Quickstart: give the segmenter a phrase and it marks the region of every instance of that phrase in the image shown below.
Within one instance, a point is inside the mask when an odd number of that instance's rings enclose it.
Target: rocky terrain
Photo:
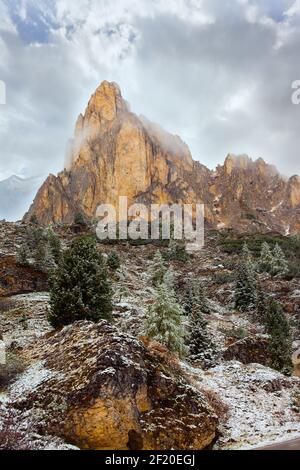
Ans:
[[[63,172],[56,176],[50,175],[40,189],[25,219],[29,220],[31,215],[36,214],[42,223],[63,222],[72,222],[76,213],[81,213],[94,220],[98,204],[109,203],[118,208],[119,196],[127,196],[130,205],[134,202],[171,204],[172,203],[205,203],[206,221],[210,227],[225,228],[233,228],[241,232],[259,232],[277,231],[285,235],[300,232],[300,180],[297,175],[288,179],[280,175],[274,167],[264,162],[261,158],[253,162],[247,155],[235,156],[229,154],[224,163],[212,171],[193,159],[188,147],[178,136],[173,136],[143,117],[139,117],[132,112],[129,105],[122,97],[120,89],[115,83],[103,82],[92,96],[84,114],[78,117],[74,137],[70,142]]]
[[[16,260],[16,252],[24,236],[25,225],[1,223],[1,267],[0,328],[11,370],[4,375],[0,365],[0,441],[7,448],[58,449],[230,449],[248,448],[266,442],[280,441],[300,434],[300,379],[296,375],[289,377],[271,369],[266,345],[267,337],[263,328],[251,315],[235,311],[233,301],[233,265],[240,255],[231,252],[237,242],[242,243],[244,238],[231,232],[207,232],[205,248],[189,257],[186,262],[171,260],[179,293],[188,276],[192,275],[206,288],[211,312],[204,316],[217,348],[216,358],[208,368],[187,359],[180,360],[158,343],[149,341],[141,335],[141,329],[148,307],[153,301],[154,290],[150,282],[149,273],[157,247],[152,244],[138,246],[118,242],[113,248],[121,259],[122,277],[110,272],[115,293],[112,325],[104,321],[94,324],[82,320],[55,332],[46,319],[49,296],[44,274],[30,267],[22,268]],[[294,350],[299,349],[300,278],[284,279],[263,274],[260,278],[264,290],[281,302],[294,328]],[[55,229],[66,248],[78,235],[72,225],[57,225]],[[99,249],[105,254],[109,254],[113,246],[99,243]],[[247,235],[249,246],[255,246],[256,236]],[[126,288],[121,297],[119,293],[120,285]],[[166,252],[169,248],[161,246],[161,252]],[[93,229],[87,228],[87,233],[92,233]],[[281,237],[286,243],[290,239]],[[32,280],[33,272],[37,282]]]
[[[74,137],[70,142],[63,172],[46,180],[21,223],[0,222],[0,448],[9,449],[98,449],[134,450],[243,449],[300,435],[300,375],[299,368],[300,322],[300,229],[300,179],[296,176],[286,179],[261,159],[253,161],[247,156],[228,155],[224,163],[212,171],[193,159],[187,145],[177,136],[170,135],[158,126],[134,114],[115,83],[103,82],[92,96],[84,114],[78,117]],[[118,207],[119,196],[127,196],[129,204],[139,202],[146,204],[205,203],[205,245],[202,250],[182,255],[179,244],[172,255],[172,243],[152,240],[101,242],[96,239],[96,209],[100,203],[110,203]],[[94,243],[94,259],[88,261],[97,287],[103,272],[93,270],[101,258],[107,261],[109,276],[106,293],[111,290],[114,296],[105,305],[113,306],[112,316],[99,322],[75,321],[64,327],[49,321],[49,291],[52,284],[49,274],[59,263],[61,255],[81,236]],[[208,299],[201,325],[210,341],[206,357],[181,356],[144,334],[145,319],[155,303],[157,288],[151,276],[157,249],[166,268],[174,273],[174,280],[161,280],[174,294],[172,301],[186,315],[179,319],[183,331],[188,332],[190,319],[185,309],[190,279],[201,286]],[[237,272],[243,258],[248,279],[267,296],[269,302],[277,300],[283,308],[281,319],[289,332],[285,360],[289,368],[275,367],[270,345],[271,335],[259,309],[238,310],[235,300]],[[282,271],[257,269],[262,244],[277,252],[272,259],[280,259]],[[113,252],[121,266],[114,269],[108,261]],[[82,302],[74,303],[86,313],[89,307]],[[78,268],[79,256],[71,269]]]

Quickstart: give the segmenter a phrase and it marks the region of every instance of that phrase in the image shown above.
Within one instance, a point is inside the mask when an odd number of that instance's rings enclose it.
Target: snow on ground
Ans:
[[[11,299],[12,305],[10,310],[4,312],[0,311],[0,321],[3,338],[8,347],[12,344],[16,347],[21,347],[53,330],[47,320],[47,308],[49,300],[49,293],[30,293],[32,294],[27,294],[15,296]]]
[[[18,399],[22,399],[26,393],[39,386],[40,384],[54,375],[54,372],[46,369],[43,362],[36,362],[29,367],[25,372],[20,375],[18,379],[14,382],[10,388],[9,393],[9,398],[14,401]]]
[[[300,391],[300,379],[294,378],[288,378],[277,372],[257,364],[243,365],[238,362],[232,361],[221,365],[207,371],[193,368],[185,364],[182,365],[186,371],[192,378],[195,386],[202,390],[215,392],[229,409],[228,418],[221,425],[221,436],[216,445],[216,449],[236,449],[261,445],[262,442],[270,442],[286,440],[300,434],[300,414],[293,407],[294,394]]]
[[[284,202],[285,201],[281,201],[280,203],[275,206],[271,208],[270,212],[273,213],[277,211],[282,205]]]

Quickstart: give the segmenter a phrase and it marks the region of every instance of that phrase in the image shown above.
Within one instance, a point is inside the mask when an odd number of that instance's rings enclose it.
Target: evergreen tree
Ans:
[[[283,276],[287,274],[289,270],[289,265],[284,253],[282,249],[278,243],[277,243],[274,248],[273,253],[272,274],[275,275],[281,275]]]
[[[48,241],[47,240],[47,236],[43,228],[40,226],[33,224],[34,225],[29,225],[29,227],[27,227],[26,234],[26,242],[31,253],[33,254],[38,248],[40,244],[40,243]]]
[[[122,285],[119,285],[116,289],[115,293],[116,297],[117,298],[119,303],[122,302],[123,298],[128,296],[129,295],[129,291],[126,286]]]
[[[197,303],[201,312],[203,313],[210,314],[211,312],[211,310],[208,301],[206,292],[203,286],[199,283],[195,286],[196,291],[196,295]]]
[[[265,272],[270,273],[272,269],[274,261],[273,257],[272,252],[268,243],[264,242],[262,245],[261,250],[261,254],[259,262],[259,267],[261,272]]]
[[[51,248],[49,244],[46,244],[46,248],[44,262],[44,271],[49,274],[53,274],[51,273],[56,269],[57,265],[56,261],[53,255]]]
[[[265,293],[262,288],[261,284],[259,284],[257,290],[257,294],[256,315],[256,319],[260,324],[265,325],[267,321],[268,311],[268,302]]]
[[[120,259],[118,253],[115,251],[111,251],[108,256],[107,261],[108,266],[112,269],[114,270],[118,270],[119,269],[121,264],[120,263]]]
[[[177,354],[181,357],[185,355],[187,351],[184,342],[184,331],[182,323],[182,310],[179,304],[176,302],[174,290],[170,288],[169,280],[164,280],[158,287],[155,298],[154,304],[149,308],[147,318],[143,330],[143,334],[167,347],[170,351]]]
[[[41,240],[37,248],[34,253],[33,258],[34,256],[34,264],[35,268],[42,272],[50,274],[56,267],[56,263],[49,244],[48,241],[42,240]]]
[[[19,265],[23,266],[27,266],[29,265],[30,251],[28,245],[25,243],[23,243],[19,248],[17,252],[17,261]]]
[[[120,266],[116,271],[115,276],[116,280],[120,282],[126,282],[127,277],[127,273],[123,266]]]
[[[153,259],[153,263],[150,269],[150,273],[152,281],[154,285],[155,286],[159,286],[163,281],[164,276],[166,273],[166,267],[165,267],[163,258],[160,251],[158,250],[155,255]]]
[[[34,262],[35,268],[41,271],[46,271],[46,259],[48,254],[47,251],[47,245],[45,241],[41,240],[38,245],[35,251],[34,256]]]
[[[292,342],[290,325],[284,313],[281,305],[276,300],[271,300],[268,306],[266,326],[267,333],[269,334],[269,344],[268,348],[271,359],[271,365],[274,369],[286,374],[291,373],[292,369],[291,354],[292,356]]]
[[[256,276],[253,267],[252,263],[248,262],[242,262],[238,267],[236,275],[235,300],[235,308],[240,311],[245,312],[254,309],[256,305],[257,297],[257,285]]]
[[[164,275],[163,280],[163,281],[167,288],[174,291],[175,292],[174,288],[175,282],[175,277],[174,272],[171,266],[166,272]]]
[[[205,289],[200,283],[198,283],[193,279],[189,279],[187,282],[187,288],[185,296],[184,301],[183,300],[185,314],[188,315],[192,312],[196,305],[202,313],[210,314],[211,312],[208,301]]]
[[[74,217],[74,224],[82,227],[86,227],[87,225],[87,221],[85,217],[82,212],[77,212]]]
[[[189,348],[190,356],[192,360],[199,360],[203,361],[203,365],[210,366],[216,354],[216,349],[207,329],[208,324],[205,320],[202,312],[197,304],[195,304],[189,316]]]
[[[49,229],[47,235],[50,250],[54,260],[56,264],[58,264],[60,260],[62,248],[61,250],[61,244],[60,240],[58,236],[53,230]]]
[[[252,255],[250,250],[249,249],[247,242],[244,242],[244,244],[242,250],[242,255],[244,259],[248,261],[248,260],[252,260]]]
[[[176,241],[172,239],[171,239],[169,244],[169,248],[168,255],[169,260],[185,262],[189,260],[189,256],[186,250],[186,246],[184,241]]]
[[[110,285],[107,277],[106,266],[102,256],[98,251],[96,242],[92,239],[86,238],[80,238],[74,241],[72,245],[62,256],[62,259],[51,280],[50,301],[50,311],[49,320],[54,327],[58,327],[70,324],[75,321],[84,319],[96,322],[102,319],[110,320],[112,311],[112,294]]]

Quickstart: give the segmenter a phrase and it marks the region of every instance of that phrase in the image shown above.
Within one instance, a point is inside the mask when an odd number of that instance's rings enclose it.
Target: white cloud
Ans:
[[[300,0],[295,0],[291,7],[287,9],[285,13],[283,14],[288,17],[292,17],[300,14]]]
[[[11,1],[0,0],[0,79],[7,83],[8,105],[0,110],[0,178],[15,173],[33,175],[59,171],[63,166],[65,146],[72,133],[76,117],[84,108],[91,94],[99,83],[105,79],[117,81],[134,110],[161,124],[168,130],[181,136],[191,147],[194,157],[211,167],[219,163],[229,151],[247,153],[255,157],[260,156],[276,164],[286,173],[300,173],[298,154],[300,139],[298,127],[300,107],[291,106],[291,83],[298,78],[298,59],[300,46],[299,1],[241,0],[222,2],[215,0],[101,0],[33,0]]]

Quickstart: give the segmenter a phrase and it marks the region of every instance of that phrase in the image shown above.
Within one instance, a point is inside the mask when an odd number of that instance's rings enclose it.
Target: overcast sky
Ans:
[[[59,172],[63,167],[64,155],[67,140],[72,134],[77,115],[83,111],[91,94],[102,80],[116,81],[120,86],[133,111],[159,123],[169,131],[178,134],[190,147],[194,158],[212,168],[223,161],[227,153],[246,153],[253,158],[261,157],[277,166],[285,175],[300,174],[300,107],[291,103],[292,82],[300,78],[300,0],[48,0],[0,0],[0,79],[5,81],[7,88],[7,106],[0,105],[0,180],[14,174],[25,177]]]

